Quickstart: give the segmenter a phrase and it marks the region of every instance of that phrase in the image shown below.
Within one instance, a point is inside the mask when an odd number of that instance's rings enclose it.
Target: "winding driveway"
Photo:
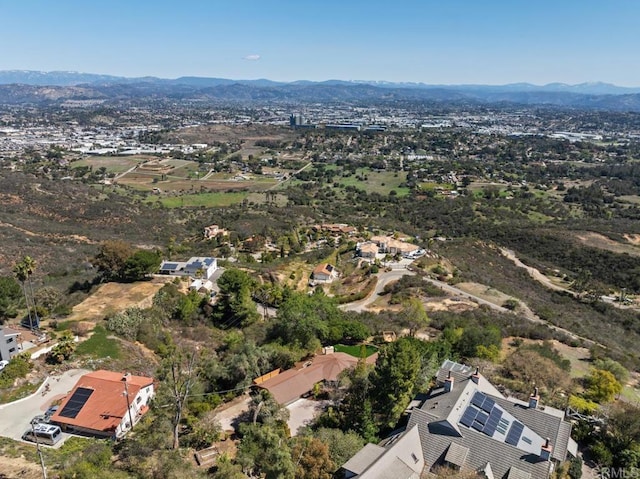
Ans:
[[[10,403],[0,405],[0,436],[18,440],[20,440],[23,434],[30,426],[30,421],[34,416],[44,414],[49,407],[55,402],[63,398],[68,392],[72,390],[78,379],[90,371],[82,369],[73,369],[63,373],[58,376],[51,376],[47,378],[36,392],[30,396]]]

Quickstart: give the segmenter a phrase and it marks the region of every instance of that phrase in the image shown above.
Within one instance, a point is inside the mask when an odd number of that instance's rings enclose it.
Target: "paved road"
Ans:
[[[347,311],[352,311],[361,312],[365,311],[367,307],[378,299],[379,295],[383,292],[385,286],[391,282],[399,280],[402,276],[409,275],[415,275],[415,273],[406,269],[395,269],[390,271],[385,271],[377,274],[378,280],[376,286],[372,292],[365,298],[359,301],[344,304],[339,306],[341,309]]]
[[[78,369],[74,369],[66,372],[58,376],[51,376],[47,380],[36,393],[26,398],[10,403],[0,405],[0,436],[20,440],[23,434],[30,426],[30,422],[33,417],[37,415],[42,414],[51,406],[53,402],[62,398],[73,388],[79,377],[88,372],[88,370]],[[50,391],[46,392],[45,384],[49,384]]]

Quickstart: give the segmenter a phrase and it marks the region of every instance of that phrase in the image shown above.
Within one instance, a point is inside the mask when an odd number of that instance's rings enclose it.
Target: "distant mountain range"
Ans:
[[[308,81],[278,82],[265,79],[249,80],[197,77],[183,77],[172,79],[149,77],[130,78],[107,75],[60,71],[50,72],[10,70],[0,72],[0,103],[10,104],[33,103],[54,103],[67,100],[117,100],[159,98],[178,100],[260,102],[264,101],[315,102],[364,101],[384,102],[389,101],[418,101],[490,103],[510,103],[528,105],[551,105],[561,107],[606,109],[630,111],[640,111],[640,88],[621,87],[605,83],[584,83],[573,85],[554,83],[540,86],[527,83],[520,83],[501,85],[432,85],[421,83],[399,83],[379,81],[353,81],[331,80],[319,82]]]

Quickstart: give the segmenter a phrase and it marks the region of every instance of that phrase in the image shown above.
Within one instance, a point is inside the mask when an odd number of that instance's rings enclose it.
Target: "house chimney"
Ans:
[[[535,386],[533,394],[530,396],[529,401],[529,408],[531,408],[536,409],[538,406],[540,398],[539,394],[539,390],[537,386],[536,388]]]
[[[444,390],[446,393],[451,392],[451,391],[453,387],[454,379],[451,375],[451,371],[449,371],[444,383]]]
[[[544,460],[550,460],[552,451],[553,451],[553,447],[550,442],[550,440],[547,436],[545,443],[541,448],[540,458]]]
[[[480,377],[479,373],[479,369],[477,366],[474,374],[472,374],[471,379],[475,384],[478,384],[479,382]]]

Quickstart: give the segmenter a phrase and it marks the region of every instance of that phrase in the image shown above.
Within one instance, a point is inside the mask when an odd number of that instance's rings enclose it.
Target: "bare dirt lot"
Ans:
[[[38,479],[42,477],[42,472],[40,467],[35,463],[27,461],[24,457],[8,457],[0,455],[0,477],[4,479]]]
[[[110,314],[132,307],[139,307],[144,308],[150,306],[152,299],[155,294],[170,278],[155,278],[150,281],[126,284],[116,283],[107,283],[102,285],[89,297],[81,303],[74,307],[72,313],[65,321],[84,321],[95,322],[103,319]]]
[[[640,247],[638,247],[638,235],[625,235],[629,243],[626,244],[615,241],[603,235],[592,232],[584,232],[576,235],[576,238],[586,245],[597,248],[608,250],[617,253],[626,253],[633,256],[640,256]]]

